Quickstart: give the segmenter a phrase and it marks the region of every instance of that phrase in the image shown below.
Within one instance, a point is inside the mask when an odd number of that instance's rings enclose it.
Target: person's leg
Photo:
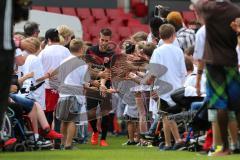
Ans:
[[[208,119],[210,123],[211,121],[212,127],[212,137],[213,135],[212,147],[214,150],[217,149],[218,146],[222,146],[222,141],[220,133],[219,126],[217,120],[217,110],[215,109],[208,109]]]
[[[72,145],[72,141],[76,131],[76,127],[75,122],[68,122],[67,129],[67,135],[66,139],[65,148],[73,146]]]
[[[218,109],[217,112],[217,120],[219,121],[217,121],[219,125],[220,133],[223,144],[223,151],[228,151],[229,149],[228,134],[228,111],[225,109]]]
[[[97,119],[96,115],[98,103],[98,101],[94,99],[87,98],[87,107],[86,105],[87,109],[88,121],[90,124],[92,128],[93,132],[98,132],[97,127]]]
[[[37,112],[37,108],[35,107],[33,107],[31,111],[28,115],[31,120],[33,128],[33,131],[35,134],[38,133],[38,121]]]
[[[63,136],[61,140],[61,145],[64,145],[65,147],[67,134],[67,129],[68,123],[63,121],[61,121],[61,123],[60,132]]]
[[[53,120],[53,112],[51,111],[45,111],[44,113],[49,125],[52,126]]]
[[[134,141],[134,126],[132,121],[130,119],[127,123],[128,137],[129,141],[132,142]]]
[[[101,136],[101,140],[106,140],[108,130],[109,122],[109,115],[106,115],[102,117],[101,126],[102,131]]]
[[[237,110],[236,115],[238,126],[239,131],[240,129],[240,111],[238,111]]]
[[[171,141],[171,131],[169,123],[169,121],[165,115],[163,118],[163,128],[165,140],[165,146],[169,147],[172,146]]]
[[[218,123],[215,121],[216,122],[212,122],[212,128],[213,138],[213,142],[212,147],[215,148],[218,146],[222,145],[222,140],[220,135],[220,131]]]
[[[207,87],[207,95],[209,103],[210,108],[215,108],[217,111],[216,123],[218,123],[219,127],[220,135],[222,142],[222,150],[219,152],[214,153],[213,156],[222,156],[227,155],[231,152],[229,151],[228,132],[228,113],[229,105],[230,107],[232,101],[231,98],[232,91],[230,90],[232,81],[235,75],[235,73],[234,68],[228,67],[211,65],[207,64],[209,65],[206,65]],[[236,73],[238,73],[237,69]],[[235,88],[237,87],[232,87]]]
[[[134,123],[133,128],[134,134],[135,142],[139,142],[140,140],[139,128],[139,124],[138,120],[134,120],[133,125]]]
[[[0,61],[0,76],[1,74],[0,83],[0,91],[1,95],[0,98],[0,130],[1,130],[3,122],[3,118],[6,110],[7,110],[8,104],[9,90],[11,82],[11,77],[13,73],[13,67],[14,55],[14,51],[12,50],[7,51],[1,49],[0,52],[1,52]]]
[[[152,134],[154,134],[157,128],[157,127],[159,120],[158,116],[156,116],[154,120],[149,129],[149,133]]]
[[[98,103],[99,101],[95,99],[94,99],[91,97],[87,97],[87,109],[88,121],[93,131],[91,138],[91,144],[93,145],[97,145],[98,143],[98,137],[99,135],[97,127],[97,115],[96,115]]]
[[[34,108],[36,108],[36,111],[37,115],[36,113],[39,124],[40,122],[41,127],[43,130],[47,128],[50,128],[50,126],[47,120],[44,112],[41,107],[39,103],[35,102],[34,105],[33,109]]]
[[[89,122],[91,126],[94,133],[98,132],[97,125],[97,119],[93,119],[95,120],[92,120]]]
[[[229,121],[228,126],[229,132],[231,139],[231,150],[233,150],[237,149],[238,145],[237,147],[238,143],[238,124],[236,119],[236,115],[235,115],[234,111],[231,111],[228,113],[229,117]]]
[[[138,109],[139,115],[139,123],[140,133],[144,133],[147,132],[147,128],[146,115],[145,107],[143,101],[141,93],[136,93],[135,96],[136,105]]]
[[[38,121],[41,126],[40,134],[46,138],[53,139],[61,139],[62,137],[62,135],[57,132],[55,132],[55,131],[51,129],[50,125],[49,125],[44,112],[42,109],[42,108],[39,103],[35,102],[33,108],[36,108],[36,116]]]
[[[109,116],[109,124],[108,131],[112,133],[114,133],[115,130],[114,125],[114,120],[115,114],[114,113],[110,113]]]
[[[172,134],[175,140],[175,143],[181,143],[182,142],[182,138],[181,140],[179,132],[177,125],[178,124],[174,121],[172,119],[169,123],[169,124],[171,131]]]
[[[57,120],[55,113],[57,112],[55,112],[51,115],[53,115],[54,121],[54,129],[56,132],[60,132],[61,121],[58,119]],[[60,143],[61,143],[59,139],[55,139],[54,142],[56,149]]]

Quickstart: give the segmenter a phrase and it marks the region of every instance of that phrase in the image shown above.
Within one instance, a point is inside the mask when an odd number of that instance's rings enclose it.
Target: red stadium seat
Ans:
[[[106,14],[109,19],[112,20],[118,19],[120,17],[124,17],[125,14],[122,8],[117,8],[119,9],[106,9]]]
[[[46,8],[48,12],[58,13],[61,14],[61,9],[58,7],[48,7]]]
[[[142,31],[148,33],[149,33],[150,29],[149,31],[149,26],[147,25],[145,25],[141,24],[143,25],[138,25],[131,27],[132,32],[133,34],[137,32]]]
[[[108,28],[112,31],[113,35],[117,34],[117,27],[115,26],[106,26],[106,28]]]
[[[95,24],[95,20],[94,17],[91,16],[86,19],[82,20],[81,19],[81,23],[84,25],[88,25],[86,26],[89,27],[89,25]]]
[[[83,40],[86,41],[91,41],[91,37],[88,33],[84,32],[83,35]]]
[[[99,42],[99,38],[95,37],[97,38],[93,38],[92,41],[92,43],[93,45],[97,45]]]
[[[75,9],[76,8],[68,7],[62,7],[62,10],[63,14],[67,15],[76,16],[77,16]]]
[[[92,26],[88,28],[88,31],[91,36],[92,39],[98,37],[101,29],[103,28],[96,26]]]
[[[35,10],[46,11],[46,8],[43,6],[32,6],[31,8]]]
[[[87,18],[92,16],[91,13],[90,9],[88,8],[77,8],[76,12],[77,10],[77,16],[81,19],[87,19]]]
[[[111,26],[117,26],[115,27],[120,26],[124,26],[123,19],[119,19],[121,18],[113,20],[110,22]]]
[[[82,27],[83,33],[89,33],[88,28],[86,25],[85,27],[82,23]]]
[[[101,19],[97,21],[96,20],[96,25],[99,26],[109,26],[109,24],[108,19],[104,18],[105,19]]]
[[[182,15],[185,22],[185,23],[189,24],[188,23],[197,19],[195,13],[192,11],[182,11]]]
[[[117,29],[120,37],[120,39],[124,39],[129,37],[131,34],[132,33],[129,27],[120,27]]]
[[[136,19],[129,19],[127,27],[128,26],[132,26],[141,25],[140,21]]]
[[[107,18],[105,14],[104,9],[100,8],[93,8],[91,9],[92,11],[92,15],[96,18],[94,19],[100,20],[98,19],[103,19]]]
[[[120,39],[119,35],[113,32],[112,39],[111,40],[116,43],[118,44],[120,40]]]

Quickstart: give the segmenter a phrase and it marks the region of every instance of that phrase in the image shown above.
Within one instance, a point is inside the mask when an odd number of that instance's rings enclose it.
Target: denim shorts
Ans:
[[[10,94],[10,98],[12,98],[15,103],[20,105],[22,106],[24,111],[27,113],[31,112],[32,109],[34,105],[34,100],[32,100],[28,98],[27,99],[24,95],[14,94]]]

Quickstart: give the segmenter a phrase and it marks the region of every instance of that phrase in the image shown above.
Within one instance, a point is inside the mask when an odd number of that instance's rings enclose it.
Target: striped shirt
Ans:
[[[14,49],[13,38],[12,40],[13,28],[13,11],[14,1],[12,0],[1,0],[0,3],[0,14],[1,12],[0,21],[0,48],[4,50],[10,50]]]
[[[178,30],[176,34],[177,34],[176,36],[181,49],[184,51],[186,51],[184,50],[194,45],[195,43],[195,34],[194,30],[190,29],[189,29],[182,27],[182,28]]]

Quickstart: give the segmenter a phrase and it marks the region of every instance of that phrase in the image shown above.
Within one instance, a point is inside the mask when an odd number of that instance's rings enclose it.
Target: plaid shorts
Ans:
[[[207,86],[206,93],[207,91],[207,99],[209,103],[210,108],[221,109],[227,109],[231,110],[236,111],[240,109],[240,76],[239,71],[237,66],[235,67],[231,67],[219,66],[207,64],[206,66]]]

